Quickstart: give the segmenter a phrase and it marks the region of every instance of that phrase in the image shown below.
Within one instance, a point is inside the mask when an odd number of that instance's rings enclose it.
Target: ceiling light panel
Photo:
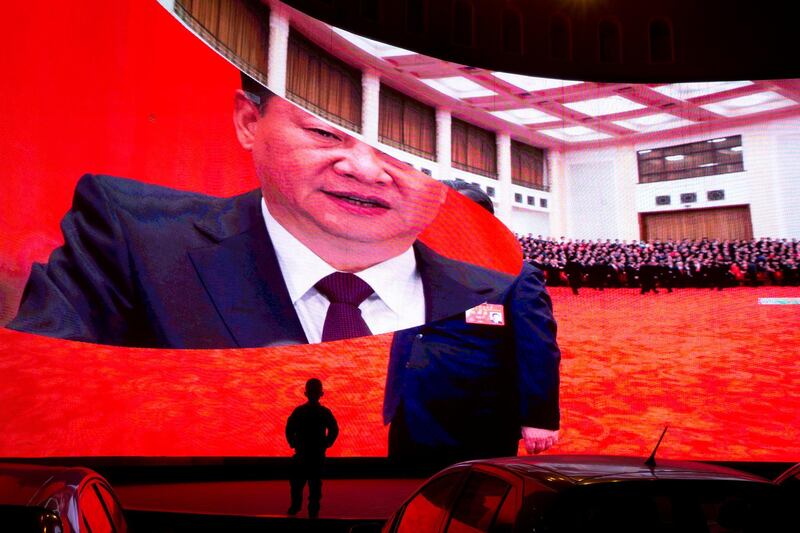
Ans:
[[[554,129],[538,130],[538,132],[568,142],[582,142],[610,138],[610,135],[581,126],[575,126],[571,127]]]
[[[742,87],[753,85],[752,81],[742,80],[744,81],[712,82],[699,82],[671,84],[653,88],[654,90],[672,98],[683,100],[687,100],[698,97],[730,90]]]
[[[476,97],[496,95],[497,93],[482,86],[465,77],[459,76],[451,77],[429,79],[422,79],[421,81],[440,92],[449,96],[460,99]]]
[[[564,103],[564,106],[584,114],[594,117],[614,114],[636,110],[644,108],[645,106],[620,96],[615,96],[574,102]]]
[[[728,117],[733,117],[768,111],[781,108],[799,105],[795,101],[784,97],[776,92],[766,91],[765,92],[757,93],[704,105],[702,107],[707,110],[720,115]]]
[[[492,75],[510,84],[529,92],[542,91],[556,88],[560,88],[583,83],[582,81],[563,80],[555,79],[534,77],[508,73],[500,72],[493,72]]]
[[[522,125],[529,124],[535,124],[551,122],[560,120],[559,118],[545,113],[536,109],[530,108],[522,108],[520,109],[516,109],[500,111],[494,111],[490,114],[507,121]]]
[[[668,113],[656,113],[658,114],[648,115],[626,120],[614,121],[615,124],[637,132],[645,132],[660,131],[693,124],[694,122],[676,116]]]

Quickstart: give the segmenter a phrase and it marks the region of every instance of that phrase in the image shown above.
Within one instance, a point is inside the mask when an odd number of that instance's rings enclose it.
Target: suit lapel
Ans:
[[[513,276],[448,259],[438,254],[420,242],[415,242],[414,247],[418,268],[423,285],[426,311],[426,324],[452,319],[477,305],[497,298],[515,281]],[[425,325],[418,327],[396,332],[393,339],[388,368],[383,409],[384,423],[388,424],[393,420],[401,404],[405,377],[415,344],[419,342],[419,333],[425,331]]]
[[[513,277],[490,271],[445,258],[418,241],[414,246],[418,266],[424,289],[426,313],[426,323],[434,322],[461,314],[468,310],[497,296],[504,291],[513,280]]]
[[[270,239],[261,214],[259,192],[254,192],[237,198],[230,208],[210,213],[195,226],[216,242],[210,246],[191,250],[189,254],[193,264],[220,316],[237,345],[241,347],[308,343],[290,298]]]

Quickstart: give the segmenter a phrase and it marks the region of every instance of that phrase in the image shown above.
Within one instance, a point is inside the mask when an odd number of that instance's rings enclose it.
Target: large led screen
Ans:
[[[309,378],[319,378],[341,431],[328,456],[455,459],[534,452],[648,455],[665,426],[670,426],[659,455],[718,460],[794,460],[798,457],[800,274],[800,218],[790,202],[800,191],[800,86],[796,80],[653,84],[609,84],[536,78],[457,65],[346,33],[273,1],[81,2],[64,5],[12,7],[2,68],[9,80],[0,89],[4,162],[0,251],[0,457],[84,457],[289,456],[284,427]]]

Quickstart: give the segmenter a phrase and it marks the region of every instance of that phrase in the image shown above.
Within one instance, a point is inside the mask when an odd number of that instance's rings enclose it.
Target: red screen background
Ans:
[[[201,42],[155,2],[80,0],[67,3],[9,4],[2,26],[5,52],[0,59],[6,82],[0,85],[0,143],[4,164],[0,217],[0,325],[13,317],[31,262],[44,260],[61,241],[58,223],[70,205],[74,185],[84,172],[105,173],[221,196],[237,194],[255,187],[251,161],[232,133],[232,93],[239,86],[239,72]],[[238,350],[162,350],[117,348],[57,340],[0,330],[0,456],[188,456],[289,455],[282,428],[291,408],[303,401],[302,385],[310,374],[323,379],[328,403],[345,429],[330,455],[379,456],[386,454],[386,431],[380,417],[390,334],[324,345]],[[645,303],[634,295],[599,295],[579,300],[558,287],[552,292],[562,351],[562,439],[552,452],[648,454],[665,423],[675,426],[661,447],[665,456],[713,459],[796,460],[800,454],[800,369],[797,354],[797,311],[790,306],[754,310],[756,296],[800,296],[796,289],[755,293],[727,291],[722,300],[688,289],[667,300]],[[445,255],[508,272],[518,272],[521,257],[515,237],[475,206],[452,192],[442,213],[421,239]]]

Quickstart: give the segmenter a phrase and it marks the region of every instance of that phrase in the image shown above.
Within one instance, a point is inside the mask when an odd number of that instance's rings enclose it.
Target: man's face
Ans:
[[[252,153],[262,192],[271,214],[302,242],[305,237],[320,238],[333,237],[354,243],[406,243],[408,247],[434,218],[444,196],[444,190],[438,182],[423,175],[404,163],[384,154],[318,119],[282,98],[271,97],[263,114],[253,125]]]

